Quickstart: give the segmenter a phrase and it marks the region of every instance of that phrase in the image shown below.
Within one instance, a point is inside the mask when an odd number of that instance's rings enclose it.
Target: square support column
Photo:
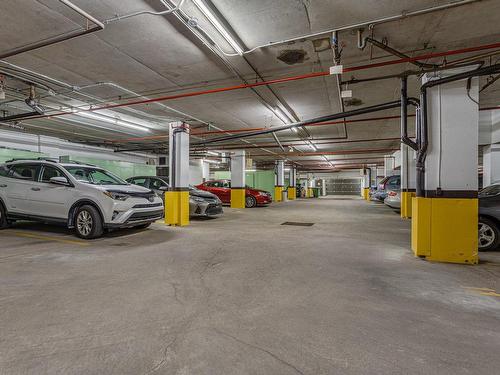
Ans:
[[[180,226],[184,226],[189,224],[189,125],[178,122],[169,123],[169,179],[170,185],[169,190],[165,192],[165,223],[169,225]]]
[[[370,176],[371,173],[369,168],[365,168],[361,170],[361,172],[363,177],[362,180],[362,185],[361,187],[362,189],[361,193],[363,198],[364,199],[368,201],[370,200],[370,195],[369,195],[371,179]]]
[[[295,200],[296,198],[296,168],[292,166],[291,168],[290,166],[289,177],[288,197],[289,200]]]
[[[496,183],[500,182],[500,145],[496,144],[492,144],[483,147],[483,187],[486,187]]]
[[[275,169],[276,177],[275,182],[276,180],[274,192],[275,198],[275,202],[281,202],[282,200],[282,195],[284,187],[284,160],[278,160],[277,162],[276,160],[276,165]]]
[[[246,191],[245,172],[245,150],[235,150],[231,155],[231,208],[245,208]]]
[[[422,108],[422,120],[427,120],[428,147],[422,178],[417,178],[417,197],[412,200],[412,248],[416,256],[432,261],[468,264],[476,264],[478,260],[478,201],[477,197],[478,181],[478,131],[479,115],[477,102],[479,97],[478,78],[472,78],[469,91],[466,79],[427,88],[427,100],[422,95],[421,106],[427,105],[427,119]],[[463,68],[430,75],[423,76],[423,82],[463,72]]]

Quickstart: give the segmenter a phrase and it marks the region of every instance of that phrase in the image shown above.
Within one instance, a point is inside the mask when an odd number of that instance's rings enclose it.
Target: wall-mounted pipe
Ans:
[[[407,145],[416,151],[418,148],[417,143],[410,139],[408,135],[407,123],[408,115],[408,107],[407,84],[407,77],[403,77],[401,80],[401,142]]]
[[[104,29],[104,24],[68,0],[58,0],[62,3],[78,13],[84,17],[88,21],[92,22],[95,26],[84,30],[79,30],[75,31],[65,34],[43,40],[18,48],[11,50],[0,55],[0,59],[3,59],[34,50],[47,46],[52,45],[78,37],[99,31]]]

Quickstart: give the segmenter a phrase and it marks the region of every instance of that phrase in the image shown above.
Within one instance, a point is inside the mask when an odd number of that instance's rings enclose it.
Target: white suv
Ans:
[[[100,237],[105,229],[112,228],[146,227],[163,216],[164,210],[162,199],[149,189],[131,184],[101,168],[86,164],[74,163],[62,163],[47,159],[23,160],[10,160],[0,167],[0,229],[8,227],[14,220],[34,220],[44,222],[63,223],[69,228],[75,228],[77,235],[82,238],[89,239]]]

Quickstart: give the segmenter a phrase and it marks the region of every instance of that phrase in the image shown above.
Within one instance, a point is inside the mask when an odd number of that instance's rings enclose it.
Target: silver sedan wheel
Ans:
[[[79,233],[83,236],[88,236],[92,230],[93,226],[93,220],[91,215],[88,211],[84,210],[83,210],[81,211],[80,211],[77,217],[77,228]]]
[[[478,237],[479,247],[480,249],[485,248],[486,248],[492,244],[495,240],[495,233],[493,229],[488,225],[484,223],[480,222],[479,221],[478,228]]]

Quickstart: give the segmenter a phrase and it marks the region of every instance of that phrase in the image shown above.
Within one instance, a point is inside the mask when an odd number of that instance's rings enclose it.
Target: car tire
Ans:
[[[257,203],[256,198],[252,196],[246,196],[245,199],[245,207],[247,208],[251,208],[256,207]]]
[[[478,224],[478,251],[486,251],[493,250],[498,248],[500,244],[500,232],[498,227],[496,223],[489,219],[484,217],[480,217]]]
[[[90,205],[82,205],[77,211],[75,217],[75,228],[77,236],[84,239],[92,239],[100,237],[104,231],[102,219],[97,209]]]
[[[10,226],[10,222],[7,220],[6,211],[2,203],[0,203],[0,229],[4,229],[9,227]]]

